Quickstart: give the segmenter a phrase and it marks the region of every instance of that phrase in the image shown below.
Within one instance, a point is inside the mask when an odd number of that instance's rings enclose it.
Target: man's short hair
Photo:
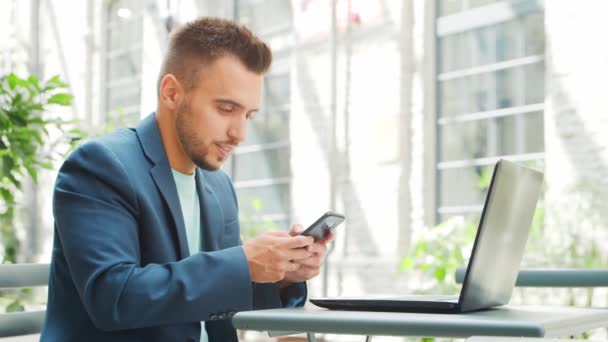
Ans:
[[[159,77],[157,90],[160,88],[160,82],[165,75],[172,74],[189,90],[197,84],[200,76],[200,72],[203,67],[210,64],[218,58],[223,56],[230,55],[238,58],[248,70],[261,75],[267,72],[272,62],[271,48],[244,26],[238,23],[225,19],[206,17],[202,17],[176,28],[170,35],[168,46]]]

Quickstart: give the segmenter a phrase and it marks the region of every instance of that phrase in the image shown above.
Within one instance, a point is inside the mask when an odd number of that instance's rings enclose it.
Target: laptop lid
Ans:
[[[537,202],[540,194],[544,174],[525,166],[505,160],[499,160],[496,164],[480,220],[475,240],[459,298],[460,311],[472,311],[507,304],[510,299],[516,280],[528,237]]]
[[[542,173],[521,165],[505,160],[499,160],[495,166],[490,185],[480,219],[477,232],[460,294],[455,301],[418,295],[395,298],[337,298],[309,299],[313,304],[330,309],[413,312],[440,312],[444,313],[472,311],[507,304],[511,296],[525,248],[537,201],[540,193],[543,177]]]

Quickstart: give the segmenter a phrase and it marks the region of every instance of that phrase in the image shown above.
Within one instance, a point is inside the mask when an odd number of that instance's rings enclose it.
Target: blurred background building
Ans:
[[[0,72],[32,73],[45,79],[58,73],[69,85],[75,101],[65,115],[77,118],[90,130],[106,125],[132,125],[156,108],[156,80],[168,33],[173,27],[201,15],[237,19],[271,45],[275,61],[266,79],[263,110],[251,123],[249,137],[224,168],[234,181],[239,198],[244,239],[264,229],[287,229],[291,223],[309,224],[330,208],[346,215],[346,223],[340,227],[323,275],[311,282],[311,295],[406,293],[418,287],[420,273],[402,260],[432,227],[455,218],[477,223],[492,167],[499,157],[522,162],[545,171],[546,188],[537,213],[540,221],[523,263],[530,265],[587,267],[608,265],[604,242],[608,225],[608,104],[602,83],[608,72],[608,47],[601,42],[608,25],[602,16],[608,9],[606,1],[476,0],[232,0],[118,0],[114,1],[6,0],[0,3]],[[49,262],[52,232],[51,195],[55,172],[50,172],[28,193],[28,210],[19,233],[22,242],[20,261]]]

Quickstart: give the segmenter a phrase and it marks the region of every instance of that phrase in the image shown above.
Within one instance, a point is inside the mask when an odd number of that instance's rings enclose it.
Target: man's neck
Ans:
[[[161,137],[167,156],[171,168],[185,174],[192,174],[197,166],[190,160],[184,151],[177,135],[175,121],[175,114],[167,111],[166,109],[158,108],[155,117],[160,130]]]

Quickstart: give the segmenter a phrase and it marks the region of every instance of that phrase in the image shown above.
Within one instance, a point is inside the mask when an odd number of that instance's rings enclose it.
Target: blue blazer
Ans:
[[[230,319],[236,311],[302,305],[306,295],[305,283],[293,284],[280,292],[275,284],[255,284],[251,282],[247,262],[241,245],[236,196],[230,180],[222,171],[196,170],[197,193],[201,201],[201,232],[203,252],[190,256],[178,195],[155,116],[151,114],[134,129],[124,129],[84,144],[72,153],[60,169],[55,186],[53,201],[55,224],[47,310],[41,341],[198,341],[200,336],[200,321],[204,321],[211,342],[238,341]]]

